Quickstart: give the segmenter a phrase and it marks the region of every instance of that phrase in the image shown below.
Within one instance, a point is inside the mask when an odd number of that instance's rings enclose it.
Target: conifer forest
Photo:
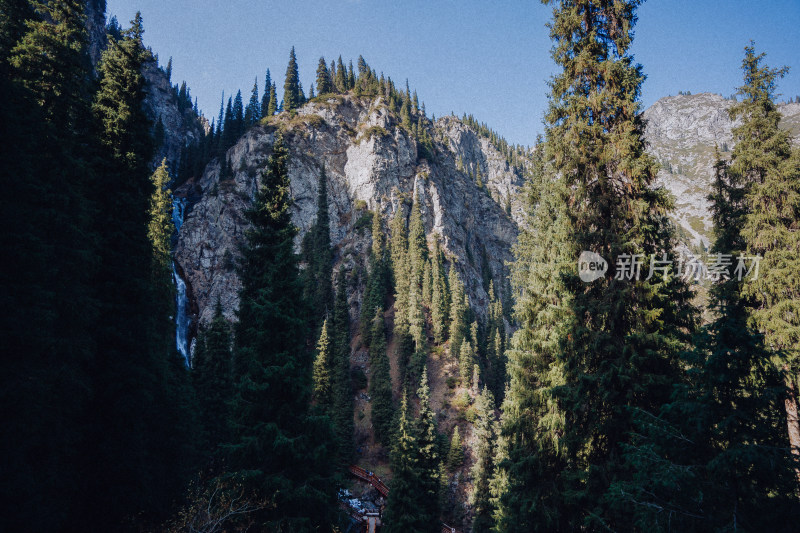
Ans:
[[[791,73],[755,41],[743,40],[725,67],[739,82],[730,95],[682,91],[643,105],[648,69],[633,54],[644,0],[542,0],[550,19],[525,30],[549,38],[550,62],[541,134],[520,145],[470,113],[433,115],[410,82],[416,72],[389,72],[333,49],[304,73],[308,51],[291,45],[280,51],[285,62],[248,74],[254,85],[223,96],[209,113],[148,41],[146,10],[124,23],[107,11],[106,0],[0,0],[0,251],[0,408],[0,532],[526,533],[533,532],[797,532],[800,528],[800,99],[783,95],[780,84]]]

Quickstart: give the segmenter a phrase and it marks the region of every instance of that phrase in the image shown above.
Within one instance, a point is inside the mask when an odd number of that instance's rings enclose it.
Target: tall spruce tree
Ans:
[[[452,262],[450,267],[449,278],[449,283],[451,298],[450,304],[449,329],[451,354],[456,357],[459,356],[462,342],[467,334],[467,324],[466,320],[467,308],[467,297],[464,290],[464,286],[460,279],[454,262]]]
[[[441,530],[439,519],[440,511],[439,507],[440,475],[442,459],[439,453],[439,441],[435,421],[435,417],[430,404],[430,389],[428,384],[427,369],[423,369],[417,394],[419,401],[419,414],[415,422],[416,427],[418,458],[417,464],[419,479],[418,495],[421,504],[418,510],[419,517],[425,521],[426,525],[424,531],[437,532]]]
[[[275,82],[273,82],[269,90],[269,103],[267,111],[267,116],[274,116],[278,109],[277,91]]]
[[[347,84],[347,73],[343,63],[341,55],[340,54],[336,65],[335,76],[334,80],[337,91],[341,93],[347,92],[348,89]]]
[[[354,405],[350,375],[350,324],[349,305],[347,297],[347,283],[343,267],[337,277],[337,288],[333,312],[332,333],[332,339],[334,355],[334,367],[333,390],[334,411],[332,417],[337,432],[339,447],[339,458],[346,462],[350,457],[353,449],[354,423],[353,417]]]
[[[399,204],[391,224],[390,256],[395,290],[395,334],[408,333],[409,302],[409,294],[411,286],[410,271],[410,266],[408,258],[408,238],[403,205]]]
[[[240,278],[242,283],[236,331],[234,370],[237,381],[232,410],[234,441],[229,447],[229,465],[245,485],[271,504],[258,512],[256,518],[264,528],[275,531],[321,528],[332,523],[335,498],[331,454],[335,437],[328,417],[309,414],[312,359],[305,343],[309,332],[304,320],[307,315],[293,242],[297,230],[291,222],[288,164],[289,154],[283,135],[278,134],[253,206],[246,214],[251,225],[241,252]]]
[[[220,141],[219,157],[225,157],[227,151],[235,142],[238,137],[236,131],[237,130],[235,118],[233,111],[233,101],[232,97],[229,97],[225,110]]]
[[[0,4],[0,88],[4,103],[0,111],[0,155],[4,161],[0,179],[4,192],[0,202],[0,219],[3,229],[0,240],[7,253],[0,265],[0,291],[5,309],[0,320],[0,345],[4,346],[0,375],[0,403],[4,406],[5,426],[0,439],[0,466],[4,481],[0,494],[9,512],[0,517],[0,530],[67,530],[80,524],[79,516],[91,500],[84,462],[89,453],[91,435],[86,426],[94,384],[92,368],[97,354],[92,338],[98,318],[96,295],[90,286],[97,267],[89,197],[94,173],[90,164],[93,139],[89,136],[91,72],[82,3],[76,1],[26,2],[8,0]]]
[[[96,496],[95,504],[106,510],[101,528],[105,529],[135,510],[154,517],[167,512],[170,499],[180,490],[187,475],[187,436],[183,434],[187,403],[175,394],[185,390],[187,376],[169,336],[169,295],[163,282],[154,283],[152,278],[153,244],[148,239],[148,200],[151,192],[149,163],[152,153],[150,126],[143,108],[145,81],[141,73],[144,64],[153,59],[142,43],[143,27],[141,17],[138,13],[121,40],[110,40],[99,65],[99,89],[92,107],[104,156],[99,165],[99,178],[95,190],[97,206],[103,206],[104,215],[97,221],[101,264],[95,284],[105,303],[100,311],[104,317],[96,333],[98,351],[103,354],[95,366],[96,380],[94,403],[96,425],[93,438],[95,473],[90,476]],[[163,264],[159,275],[167,276],[168,271]],[[145,492],[136,487],[153,487]]]
[[[229,442],[229,403],[233,394],[232,380],[231,325],[223,315],[221,305],[218,299],[212,320],[207,329],[202,330],[198,336],[195,351],[193,371],[193,378],[208,447],[208,452],[214,455],[219,453],[219,446]]]
[[[718,282],[711,287],[711,306],[715,319],[696,335],[692,349],[686,352],[685,361],[691,380],[676,388],[672,402],[664,407],[661,418],[640,412],[638,436],[626,451],[628,460],[637,467],[633,480],[620,482],[617,487],[624,505],[634,505],[636,526],[644,530],[665,530],[673,528],[685,531],[783,529],[783,517],[797,512],[796,483],[790,451],[786,444],[782,404],[785,392],[781,373],[773,363],[761,336],[748,327],[748,313],[741,293],[743,282],[735,276]],[[718,160],[711,202],[716,238],[712,252],[735,255],[742,252],[744,243],[740,233],[746,214],[744,188],[740,175],[729,173],[726,161]]]
[[[243,120],[244,122],[244,127],[246,128],[255,124],[261,116],[260,104],[258,94],[258,84],[256,79],[252,88],[250,99],[245,109]]]
[[[458,468],[463,464],[464,458],[464,452],[463,445],[461,440],[459,426],[454,426],[447,457],[447,466],[450,471],[452,471]]]
[[[312,309],[313,322],[317,328],[324,317],[333,311],[333,288],[332,283],[333,253],[331,248],[329,210],[327,190],[327,177],[323,165],[318,181],[317,216],[316,221],[305,236],[303,244],[304,259],[309,264],[304,275],[306,279],[306,290]]]
[[[318,407],[326,414],[331,415],[332,413],[334,394],[333,387],[334,375],[334,358],[333,349],[329,334],[328,322],[327,318],[323,323],[321,332],[317,346],[317,353],[313,367],[313,397]]]
[[[271,94],[272,82],[270,72],[268,68],[265,77],[265,81],[263,94],[260,107],[261,113],[261,119],[271,115],[269,111],[271,103]]]
[[[321,95],[329,93],[333,91],[333,86],[330,74],[327,67],[324,57],[320,57],[320,58],[316,75],[316,86],[318,95]]]
[[[443,343],[447,337],[449,316],[449,294],[443,262],[443,255],[438,237],[435,239],[434,250],[432,256],[432,273],[431,320],[435,342],[439,343]]]
[[[165,157],[151,177],[152,191],[150,198],[148,229],[147,234],[153,250],[153,274],[159,284],[165,280],[170,280],[171,260],[170,238],[173,230],[171,215],[172,207],[172,192],[168,187],[171,180]]]
[[[798,377],[800,369],[800,285],[794,274],[800,266],[800,154],[800,150],[791,147],[790,133],[779,128],[781,116],[774,101],[777,80],[785,75],[787,68],[772,69],[763,64],[764,53],[756,55],[753,44],[745,48],[745,57],[742,63],[745,84],[736,93],[742,99],[730,109],[731,118],[742,122],[732,130],[736,144],[731,155],[730,173],[741,176],[745,186],[747,212],[742,230],[748,256],[761,256],[758,276],[749,276],[743,288],[754,326],[764,334],[766,345],[785,356],[782,368],[786,375],[787,395],[785,406],[789,439],[793,452],[800,460],[800,420],[798,416]]]
[[[241,90],[238,90],[233,100],[232,111],[231,115],[232,119],[232,129],[231,144],[234,144],[244,132],[245,123],[244,118],[244,110]]]
[[[355,76],[352,60],[350,60],[349,63],[347,73],[347,90],[351,90],[355,88],[356,77]]]
[[[384,318],[382,309],[378,308],[372,322],[371,343],[369,352],[371,372],[369,391],[372,405],[371,410],[371,420],[374,430],[376,440],[387,446],[391,442],[394,413],[392,402],[392,387],[388,355],[386,349]]]
[[[388,275],[386,249],[384,243],[381,212],[380,206],[377,206],[372,215],[372,239],[369,263],[369,269],[361,315],[362,333],[362,340],[368,347],[371,342],[370,332],[371,326],[371,318],[375,313],[376,309],[384,307],[388,283]]]
[[[408,315],[409,333],[414,340],[415,352],[415,358],[418,363],[413,373],[414,377],[418,378],[424,364],[424,358],[427,353],[427,337],[424,311],[423,307],[424,303],[423,284],[425,263],[427,262],[428,249],[420,207],[420,201],[416,193],[412,206],[409,223],[408,248],[406,260],[409,277],[408,286]]]
[[[473,450],[475,459],[471,471],[473,490],[470,496],[470,502],[474,510],[472,526],[472,531],[476,533],[488,533],[494,524],[491,500],[490,483],[493,472],[495,437],[495,409],[494,398],[491,392],[484,386],[483,390],[478,396],[476,403],[476,409],[477,415],[474,430],[475,442]]]
[[[302,92],[300,87],[299,75],[294,46],[292,47],[289,60],[287,67],[284,86],[283,109],[289,111],[296,109],[302,105]]]
[[[554,77],[547,120],[547,157],[554,167],[549,199],[539,202],[533,224],[544,231],[536,237],[522,237],[516,249],[516,278],[522,296],[517,305],[519,328],[511,354],[510,416],[503,429],[509,440],[509,459],[504,461],[510,488],[500,504],[498,530],[513,531],[629,528],[632,522],[631,509],[617,504],[614,483],[633,477],[636,468],[625,461],[623,452],[632,439],[633,411],[656,413],[669,401],[674,385],[681,381],[678,353],[685,345],[695,315],[687,286],[675,276],[655,276],[651,279],[622,279],[611,270],[590,284],[579,280],[576,262],[582,250],[593,251],[615,265],[635,256],[670,260],[674,243],[666,214],[671,206],[666,192],[653,187],[657,164],[644,152],[639,96],[643,75],[629,53],[637,1],[604,2],[589,0],[570,2],[553,0],[553,58],[562,70]]]
[[[429,524],[428,517],[419,512],[424,508],[423,495],[420,489],[419,454],[417,438],[406,395],[404,394],[402,400],[390,457],[393,476],[390,485],[389,497],[382,519],[384,529],[389,533],[418,533],[438,530],[439,523]],[[438,529],[432,529],[432,525]]]
[[[468,339],[464,339],[460,346],[458,354],[459,374],[461,381],[463,387],[468,388],[470,384],[470,379],[473,373],[473,366],[476,360],[476,355],[473,343]]]

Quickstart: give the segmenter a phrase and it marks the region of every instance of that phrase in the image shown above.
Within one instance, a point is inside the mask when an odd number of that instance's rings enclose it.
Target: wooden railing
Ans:
[[[379,477],[375,476],[373,473],[355,465],[351,465],[349,468],[349,472],[354,476],[368,483],[376,489],[384,498],[388,497],[389,489],[382,481]]]
[[[388,498],[389,489],[387,485],[377,476],[373,473],[355,465],[350,465],[348,468],[349,473],[359,479],[368,483],[378,491],[384,498]],[[441,533],[461,533],[460,531],[442,522],[441,527]]]

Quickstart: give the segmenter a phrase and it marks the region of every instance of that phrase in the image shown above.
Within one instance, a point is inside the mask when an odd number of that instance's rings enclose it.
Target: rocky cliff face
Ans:
[[[160,119],[163,129],[163,137],[156,140],[161,141],[156,149],[153,159],[153,166],[157,166],[166,157],[174,178],[180,159],[182,149],[189,144],[198,141],[204,134],[209,125],[205,118],[197,116],[191,108],[181,112],[178,106],[178,101],[170,82],[163,70],[157,66],[156,61],[150,61],[143,67],[143,72],[146,82],[145,110],[155,132],[156,126]]]
[[[716,94],[704,94],[674,96],[662,98],[645,111],[644,116],[647,121],[646,136],[650,152],[663,166],[657,178],[676,196],[675,219],[695,242],[702,242],[706,247],[711,243],[712,224],[707,199],[713,177],[713,168],[716,146],[724,157],[729,158],[734,145],[731,130],[734,125],[727,114],[734,102]],[[779,109],[784,116],[782,126],[791,130],[796,139],[800,138],[800,104],[780,104]]]
[[[512,170],[504,156],[496,150],[488,139],[479,135],[460,120],[450,115],[437,120],[436,127],[444,143],[450,150],[457,161],[461,161],[465,169],[480,170],[480,174],[484,177],[486,187],[495,201],[502,206],[510,211],[510,215],[518,225],[523,224],[524,218],[520,195],[518,194],[524,182],[522,176]]]
[[[178,107],[178,102],[167,76],[154,59],[145,65],[142,73],[146,81],[145,110],[155,132],[155,125],[160,119],[164,127],[164,131],[153,157],[152,166],[157,166],[165,156],[174,176],[180,158],[182,147],[199,139],[208,127],[208,122],[203,118],[196,115],[191,109],[181,112]],[[85,0],[85,22],[89,38],[89,55],[95,70],[107,43],[105,10],[106,6],[105,0]]]
[[[88,0],[85,5],[86,26],[89,36],[89,54],[93,65],[97,65],[101,55],[107,44],[106,37],[106,31],[105,16],[106,4],[105,0]]]
[[[493,196],[504,199],[521,185],[521,178],[509,170],[502,155],[453,117],[438,120],[435,127],[436,156],[430,161],[418,157],[417,141],[401,126],[380,97],[372,99],[346,95],[308,103],[293,117],[284,112],[263,125],[253,127],[226,153],[234,171],[233,179],[220,181],[219,163],[213,160],[198,183],[200,198],[189,212],[180,231],[175,256],[191,289],[200,323],[208,323],[218,298],[227,317],[234,318],[237,307],[239,282],[233,269],[246,226],[243,214],[257,190],[259,172],[265,167],[278,127],[285,130],[291,156],[290,168],[291,192],[294,201],[293,222],[301,230],[296,243],[315,221],[318,180],[323,164],[327,175],[332,237],[337,268],[342,264],[352,275],[351,301],[356,311],[370,242],[369,229],[358,222],[365,209],[380,212],[387,233],[390,219],[402,204],[407,214],[414,194],[419,197],[429,243],[438,235],[446,255],[465,281],[472,305],[480,313],[485,312],[488,297],[480,281],[482,268],[490,268],[497,287],[507,271],[504,262],[511,259],[510,246],[517,239],[517,225]],[[455,166],[458,156],[481,165],[489,188],[480,188]]]
[[[437,120],[433,128],[436,156],[429,161],[418,156],[417,141],[400,125],[381,98],[371,99],[346,95],[308,103],[293,116],[283,113],[251,129],[227,152],[234,171],[233,179],[220,181],[219,162],[212,161],[194,187],[198,199],[190,209],[176,245],[176,260],[189,286],[193,305],[201,324],[208,323],[218,298],[228,319],[235,319],[239,283],[235,273],[236,256],[247,224],[243,216],[257,189],[259,172],[265,167],[278,128],[286,130],[291,154],[291,190],[295,202],[293,220],[300,230],[297,244],[316,219],[317,180],[324,164],[328,178],[332,241],[337,262],[354,275],[351,303],[355,312],[370,242],[367,228],[357,229],[364,209],[380,211],[387,232],[389,220],[402,203],[407,209],[415,193],[419,197],[430,243],[436,235],[466,284],[472,306],[482,314],[488,298],[480,280],[485,261],[498,287],[524,216],[519,191],[524,181],[490,142],[457,118],[448,116]],[[728,110],[733,102],[715,94],[663,97],[645,112],[647,148],[662,165],[658,180],[676,195],[676,220],[694,242],[710,243],[712,227],[706,196],[710,189],[715,145],[728,157],[733,146]],[[186,120],[178,115],[160,69],[149,79],[152,105],[177,140]],[[800,135],[800,104],[780,104],[784,127]],[[479,169],[485,186],[481,187],[466,175]],[[175,154],[177,141],[169,149]]]

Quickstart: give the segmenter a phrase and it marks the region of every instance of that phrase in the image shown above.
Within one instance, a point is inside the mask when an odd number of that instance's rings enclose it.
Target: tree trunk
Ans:
[[[785,407],[787,418],[787,425],[790,445],[792,453],[798,458],[800,458],[800,419],[798,419],[798,412],[797,391],[795,385],[795,376],[789,370],[786,364],[783,369],[786,373],[787,391],[787,396],[785,399]],[[800,469],[796,468],[797,479],[800,484]]]

